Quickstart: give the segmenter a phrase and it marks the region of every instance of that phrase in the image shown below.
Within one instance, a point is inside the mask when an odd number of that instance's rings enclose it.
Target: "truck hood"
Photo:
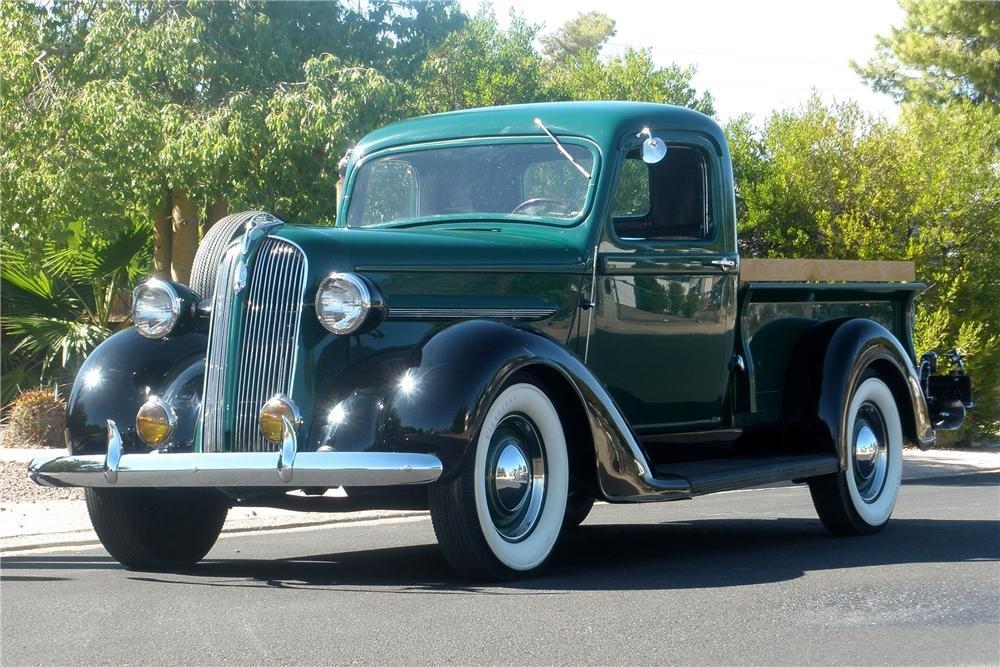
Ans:
[[[353,271],[363,273],[404,272],[449,272],[578,273],[584,271],[587,255],[579,246],[580,230],[540,227],[534,228],[527,225],[455,228],[454,222],[447,227],[440,226],[399,229],[355,229],[285,225],[273,232],[273,236],[285,239],[300,246],[308,257],[310,277],[324,276],[333,271]]]

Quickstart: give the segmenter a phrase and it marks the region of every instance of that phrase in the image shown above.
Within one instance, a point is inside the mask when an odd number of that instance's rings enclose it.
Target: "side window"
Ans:
[[[649,213],[651,208],[650,193],[650,167],[637,156],[627,158],[623,164],[617,188],[615,193],[613,209],[615,218],[646,217]]]
[[[709,198],[708,168],[705,157],[699,150],[692,147],[670,144],[665,157],[659,162],[651,165],[642,161],[637,150],[631,152],[624,161],[614,201],[613,225],[616,235],[627,240],[696,240],[709,238],[712,234]]]
[[[417,175],[411,164],[399,160],[386,160],[373,163],[365,183],[361,184],[366,190],[368,202],[361,220],[361,226],[376,225],[382,222],[417,216],[418,196]]]

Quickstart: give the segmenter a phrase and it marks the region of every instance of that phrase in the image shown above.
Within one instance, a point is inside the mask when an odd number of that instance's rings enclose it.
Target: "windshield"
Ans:
[[[508,142],[433,148],[393,154],[369,160],[359,167],[355,179],[347,216],[348,227],[360,227],[441,219],[498,218],[512,217],[560,222],[572,221],[579,217],[585,206],[590,180],[559,152],[554,143],[514,143]],[[590,150],[578,144],[566,143],[565,147],[575,161],[589,172],[593,169],[594,156]]]

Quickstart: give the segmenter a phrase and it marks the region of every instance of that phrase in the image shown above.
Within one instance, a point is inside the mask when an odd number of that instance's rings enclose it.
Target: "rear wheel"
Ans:
[[[465,576],[483,579],[506,579],[536,570],[545,562],[558,539],[565,515],[569,481],[569,468],[565,436],[558,413],[543,389],[532,381],[517,382],[518,377],[492,402],[474,444],[475,454],[468,457],[458,475],[431,487],[429,497],[433,526],[445,557],[454,570]]]
[[[215,490],[185,489],[117,489],[87,488],[85,494],[87,506],[94,529],[105,548],[115,559],[129,569],[158,571],[178,569],[192,566],[205,556],[217,540],[228,512],[228,504],[223,495]]]
[[[898,407],[890,388],[874,371],[867,371],[861,378],[847,406],[847,427],[842,436],[842,445],[847,451],[847,468],[839,473],[811,479],[809,485],[814,505],[823,524],[834,533],[846,535],[873,533],[883,529],[892,514],[901,484],[902,456],[902,430]]]

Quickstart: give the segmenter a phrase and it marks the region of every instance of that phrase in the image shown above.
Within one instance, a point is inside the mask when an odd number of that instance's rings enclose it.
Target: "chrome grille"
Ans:
[[[224,405],[225,373],[227,358],[227,343],[229,339],[232,314],[233,285],[237,268],[240,249],[238,244],[233,244],[226,252],[218,271],[210,324],[203,396],[202,450],[207,452],[222,451],[224,447],[225,417]]]
[[[206,401],[203,451],[224,451],[224,431],[231,431],[230,451],[271,451],[277,448],[262,437],[258,427],[258,416],[261,405],[277,393],[291,394],[294,372],[299,323],[301,318],[306,274],[306,258],[297,246],[281,239],[266,237],[255,254],[247,284],[241,295],[243,299],[237,336],[232,339],[237,346],[236,350],[226,350],[225,342],[215,345],[217,339],[226,340],[228,313],[220,314],[217,332],[215,307],[227,308],[233,293],[233,277],[238,269],[234,260],[226,282],[221,279],[225,266],[221,267],[210,335],[208,368],[214,371],[206,374],[206,398],[217,398],[215,406]],[[237,365],[231,379],[235,384],[229,395],[233,397],[229,421],[223,408],[225,392],[219,388],[225,384],[224,367],[215,372],[215,366],[223,366],[228,361]]]

